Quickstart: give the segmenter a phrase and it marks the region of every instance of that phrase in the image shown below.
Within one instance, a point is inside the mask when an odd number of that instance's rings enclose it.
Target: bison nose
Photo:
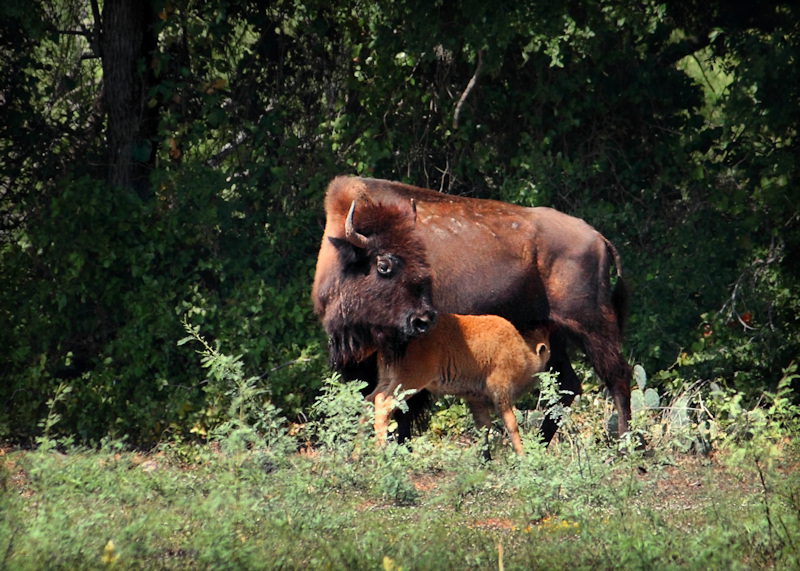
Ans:
[[[410,329],[413,335],[421,335],[427,333],[432,328],[435,323],[437,316],[436,311],[426,311],[426,312],[416,315],[410,317],[409,323]]]

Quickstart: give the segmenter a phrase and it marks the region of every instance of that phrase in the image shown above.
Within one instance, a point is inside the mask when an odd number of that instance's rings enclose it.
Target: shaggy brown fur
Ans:
[[[354,245],[344,233],[344,219],[339,220],[336,232],[326,228],[326,240],[333,248],[323,249],[320,255],[313,296],[315,310],[318,315],[325,315],[324,326],[330,338],[330,355],[333,366],[337,369],[363,361],[379,348],[389,355],[402,355],[408,339],[425,332],[436,317],[431,300],[431,271],[426,262],[424,248],[413,232],[415,218],[412,212],[389,204],[365,202],[359,204],[353,215],[358,231],[367,243]],[[324,272],[319,269],[332,264],[340,269],[336,272]]]
[[[631,370],[620,350],[628,294],[614,246],[584,221],[549,208],[527,208],[500,202],[453,196],[390,181],[338,176],[329,185],[325,202],[327,222],[319,254],[313,290],[315,310],[331,337],[331,355],[335,367],[347,378],[361,378],[374,386],[378,376],[371,350],[393,346],[397,355],[418,330],[409,323],[418,317],[430,321],[434,310],[447,313],[500,315],[524,333],[544,324],[551,325],[549,366],[556,371],[565,407],[581,392],[581,384],[570,363],[567,346],[570,340],[583,350],[600,378],[605,382],[617,408],[620,435],[629,429]],[[394,255],[409,269],[391,280],[373,280],[374,267],[365,263],[382,252]],[[369,241],[370,248],[352,251],[357,246],[345,241],[346,216],[355,202],[355,229]],[[557,429],[557,419],[547,415],[542,426],[542,439],[548,443]],[[616,284],[611,283],[612,266],[616,266]],[[341,247],[343,242],[352,249],[348,255]]]
[[[388,420],[392,410],[391,398],[398,385],[405,389],[426,389],[437,395],[453,395],[466,399],[478,428],[488,428],[490,424],[490,408],[494,408],[503,420],[517,454],[523,454],[517,423],[512,406],[515,401],[535,384],[535,375],[545,370],[550,355],[547,328],[538,328],[527,333],[525,338],[505,319],[495,316],[472,316],[441,314],[437,323],[430,333],[410,341],[404,358],[394,362],[384,360],[382,352],[378,354],[379,380],[376,389],[367,398],[375,403],[375,429],[378,442],[385,441]]]

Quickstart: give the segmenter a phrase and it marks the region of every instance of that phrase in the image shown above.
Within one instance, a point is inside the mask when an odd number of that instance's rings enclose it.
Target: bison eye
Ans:
[[[384,256],[379,256],[376,262],[376,266],[378,274],[384,277],[389,277],[393,274],[394,270],[394,266],[393,262],[390,257]]]

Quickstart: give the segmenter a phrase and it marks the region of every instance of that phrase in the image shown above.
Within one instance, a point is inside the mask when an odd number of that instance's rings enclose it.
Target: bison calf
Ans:
[[[393,409],[391,397],[399,384],[404,389],[427,389],[433,394],[459,396],[466,400],[478,428],[488,428],[490,424],[490,407],[494,407],[503,420],[517,454],[522,454],[522,446],[517,423],[512,406],[515,401],[535,384],[535,374],[544,371],[550,355],[548,329],[539,328],[528,331],[524,338],[511,323],[501,317],[490,315],[474,316],[468,315],[440,314],[438,321],[429,333],[410,341],[404,356],[392,359],[378,352],[378,386],[367,398],[375,403],[375,432],[379,442],[385,442],[389,417]]]

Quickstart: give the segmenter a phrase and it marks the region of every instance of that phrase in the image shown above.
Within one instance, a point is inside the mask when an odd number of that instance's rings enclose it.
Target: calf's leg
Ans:
[[[475,400],[469,400],[467,403],[474,420],[476,427],[484,433],[484,445],[482,453],[483,459],[487,461],[491,460],[491,454],[489,446],[489,434],[491,426],[491,418],[489,406],[483,402]]]
[[[510,436],[515,451],[517,455],[522,456],[524,455],[517,421],[514,413],[513,408],[510,404],[506,403],[498,406],[498,411]]]

